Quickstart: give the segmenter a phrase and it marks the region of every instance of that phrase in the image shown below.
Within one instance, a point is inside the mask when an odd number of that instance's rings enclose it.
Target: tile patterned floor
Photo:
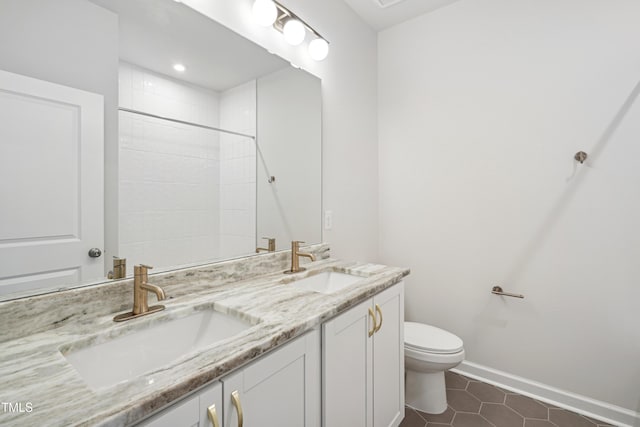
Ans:
[[[447,372],[445,376],[446,380],[448,407],[443,414],[433,415],[420,412],[409,407],[405,408],[405,418],[399,427],[557,427],[603,427],[611,425],[588,418],[524,396],[500,389],[491,385],[470,379],[458,374]]]

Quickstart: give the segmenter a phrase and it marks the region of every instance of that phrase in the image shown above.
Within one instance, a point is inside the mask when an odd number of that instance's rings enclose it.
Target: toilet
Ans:
[[[444,372],[460,364],[464,359],[465,353],[462,340],[454,334],[433,326],[414,322],[404,322],[404,339],[406,382],[405,400],[407,405],[413,408],[429,414],[441,414],[447,409],[447,403]]]

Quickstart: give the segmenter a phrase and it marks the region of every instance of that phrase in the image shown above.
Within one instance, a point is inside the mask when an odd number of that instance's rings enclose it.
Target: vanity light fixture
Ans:
[[[267,27],[273,25],[277,18],[278,14],[278,10],[275,3],[271,0],[255,0],[252,10],[253,14],[255,20],[259,25]]]
[[[259,25],[266,26],[272,25],[276,30],[281,32],[288,43],[295,46],[299,45],[305,40],[307,31],[313,36],[308,46],[308,51],[311,58],[317,61],[321,61],[327,57],[329,49],[329,42],[298,16],[278,2],[273,0],[255,0],[252,9],[254,19]]]
[[[173,69],[178,72],[182,72],[181,73],[186,71],[186,67],[183,64],[177,63],[173,65]]]
[[[309,54],[311,58],[317,61],[320,61],[326,58],[328,54],[329,48],[327,41],[322,38],[316,38],[309,43]]]
[[[306,33],[304,25],[298,20],[294,18],[289,18],[285,23],[282,30],[285,41],[290,44],[294,46],[301,44],[304,40]]]

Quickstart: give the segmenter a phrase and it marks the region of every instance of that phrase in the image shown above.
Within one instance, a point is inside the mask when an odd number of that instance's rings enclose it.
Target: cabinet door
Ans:
[[[218,381],[212,385],[208,387],[198,394],[199,404],[199,427],[223,427],[223,411],[222,392],[223,390],[221,382]],[[218,424],[214,425],[210,417],[209,412],[211,412],[211,416],[217,417]]]
[[[374,427],[398,427],[404,416],[404,285],[402,282],[375,296],[373,300],[377,314],[379,327],[373,337],[373,393]]]
[[[193,396],[173,405],[147,420],[137,425],[139,426],[150,427],[198,427],[198,396]]]
[[[320,340],[318,331],[313,331],[275,351],[266,355],[243,369],[222,379],[223,387],[224,427],[239,427],[238,417],[242,413],[244,427],[319,427],[320,421]]]
[[[207,407],[215,404],[221,427],[222,425],[222,384],[218,381],[194,394],[172,405],[146,420],[137,425],[139,426],[150,427],[211,427],[214,425],[208,420],[207,413]]]
[[[328,427],[368,427],[372,425],[373,416],[372,399],[372,338],[368,334],[373,328],[373,320],[368,313],[372,306],[372,300],[370,299],[323,324],[323,386],[322,390],[323,408],[323,426]]]

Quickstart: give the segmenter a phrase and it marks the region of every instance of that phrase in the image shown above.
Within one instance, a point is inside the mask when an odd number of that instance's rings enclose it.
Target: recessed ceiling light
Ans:
[[[173,67],[175,71],[182,72],[186,71],[186,67],[182,64],[179,63],[175,64],[174,63]]]

